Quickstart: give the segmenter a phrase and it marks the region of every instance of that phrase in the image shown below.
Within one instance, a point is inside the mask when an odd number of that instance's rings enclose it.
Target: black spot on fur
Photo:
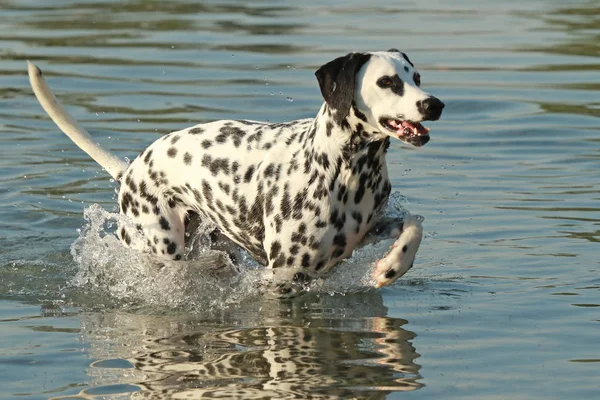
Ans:
[[[275,172],[275,165],[272,163],[266,167],[263,174],[265,178],[269,178],[273,176]]]
[[[204,129],[199,127],[195,127],[188,130],[188,133],[193,135],[202,134],[204,131]]]
[[[144,158],[144,163],[148,164],[151,158],[153,151],[151,150],[149,150]]]
[[[345,247],[346,245],[346,237],[344,233],[339,233],[334,237],[333,241],[333,245],[336,246],[341,247]]]
[[[177,149],[174,147],[172,147],[168,149],[167,154],[170,158],[174,158],[177,154]]]
[[[126,244],[129,245],[131,244],[131,239],[127,232],[126,231],[124,227],[122,227],[120,233],[121,233],[121,237],[123,241],[125,241]]]
[[[355,204],[359,204],[361,201],[365,193],[365,187],[368,176],[366,173],[362,173],[359,179],[359,183],[357,191],[356,191],[354,200]]]
[[[188,152],[187,151],[184,155],[183,160],[186,165],[191,165],[192,159],[192,155]]]
[[[332,135],[333,123],[330,121],[328,121],[326,125],[326,133],[327,137],[330,137]]]
[[[302,259],[301,264],[303,268],[309,268],[310,266],[310,255],[307,253],[305,253],[302,257]]]
[[[273,241],[273,244],[272,242],[271,247],[269,257],[272,260],[276,258],[278,256],[281,249],[281,245],[279,241]]]
[[[128,211],[130,206],[132,205],[133,199],[132,195],[128,192],[124,193],[121,199],[121,212],[126,215]]]
[[[168,222],[164,217],[165,216],[161,216],[159,220],[159,223],[162,229],[167,231],[170,230],[170,226]]]
[[[289,188],[287,182],[284,186],[284,193],[282,197],[280,208],[282,217],[287,220],[290,217],[292,209],[291,200],[289,194]]]
[[[297,255],[300,247],[299,246],[298,244],[294,244],[289,248],[290,254],[295,255]]]
[[[396,271],[393,269],[389,269],[391,270],[386,271],[385,275],[384,275],[386,279],[389,279],[395,276],[396,275]]]
[[[172,242],[167,246],[167,250],[168,254],[175,254],[177,247],[176,243]]]
[[[246,132],[240,128],[231,126],[231,125],[226,124],[220,128],[219,133],[215,138],[216,141],[220,143],[224,143],[230,138],[236,148],[240,146],[242,140],[246,134]]]
[[[208,203],[212,203],[213,196],[212,193],[212,189],[211,187],[206,180],[203,180],[202,183],[202,192],[207,202]]]
[[[254,165],[250,165],[247,169],[244,175],[244,182],[248,183],[249,182],[252,180],[252,175],[253,177],[255,167]]]
[[[274,267],[272,268],[279,268],[283,266],[285,264],[286,260],[284,255],[282,254],[280,254],[274,262],[272,266]]]
[[[315,227],[320,228],[325,228],[327,226],[327,222],[320,220],[319,220],[315,223]]]

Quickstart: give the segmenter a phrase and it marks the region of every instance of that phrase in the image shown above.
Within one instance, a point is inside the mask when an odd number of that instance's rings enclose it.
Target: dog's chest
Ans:
[[[391,188],[384,160],[382,156],[380,159],[370,159],[368,165],[354,164],[346,176],[342,175],[335,183],[331,196],[332,204],[330,218],[330,228],[335,234],[333,242],[332,262],[336,262],[341,258],[349,256],[355,247],[372,227],[377,215],[386,204]]]
[[[319,161],[312,163],[314,167],[296,175],[284,183],[281,193],[274,201],[276,205],[273,218],[267,226],[265,249],[275,268],[285,265],[299,264],[303,267],[321,273],[325,272],[340,260],[349,256],[373,224],[378,213],[387,201],[391,186],[388,178],[383,148],[381,152],[365,152],[354,158],[350,162],[333,160],[336,167],[328,169],[318,168]]]

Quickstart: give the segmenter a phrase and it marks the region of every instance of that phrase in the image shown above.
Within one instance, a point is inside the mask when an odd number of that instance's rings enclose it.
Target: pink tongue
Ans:
[[[419,135],[424,135],[428,134],[428,132],[424,126],[420,123],[418,123],[418,122],[414,124],[409,121],[402,121],[401,123],[401,127],[410,129],[411,133],[415,131],[414,130],[415,126]]]

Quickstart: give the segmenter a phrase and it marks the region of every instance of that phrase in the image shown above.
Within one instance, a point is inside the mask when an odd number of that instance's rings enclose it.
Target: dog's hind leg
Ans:
[[[184,255],[185,247],[185,224],[184,222],[186,214],[185,210],[176,208],[168,209],[161,209],[157,207],[156,212],[149,210],[151,212],[140,212],[135,208],[125,210],[125,214],[130,218],[133,224],[121,224],[118,230],[118,234],[122,241],[129,246],[141,251],[145,250],[153,253],[164,259],[173,260],[182,260]],[[132,225],[143,235],[145,242],[136,241],[134,238],[139,237],[130,231]]]

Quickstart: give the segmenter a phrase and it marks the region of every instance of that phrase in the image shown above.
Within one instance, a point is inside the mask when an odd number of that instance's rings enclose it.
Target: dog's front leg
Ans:
[[[368,234],[363,242],[367,242],[398,237],[386,255],[377,261],[374,273],[374,279],[377,287],[389,285],[402,276],[413,266],[414,260],[422,239],[422,226],[419,220],[415,217],[407,214],[400,219],[388,218],[384,218],[377,222]]]

